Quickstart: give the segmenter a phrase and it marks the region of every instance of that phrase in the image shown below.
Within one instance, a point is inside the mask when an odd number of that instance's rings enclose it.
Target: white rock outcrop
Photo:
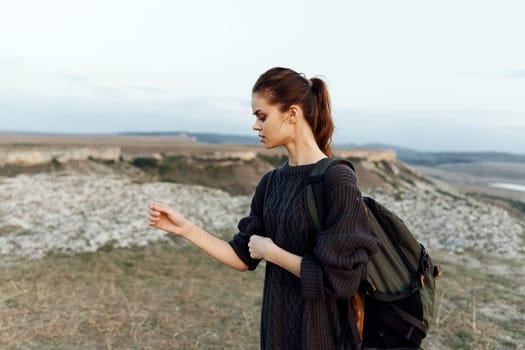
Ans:
[[[30,148],[14,150],[8,149],[0,149],[0,166],[10,165],[23,166],[34,166],[47,164],[53,161],[57,161],[61,163],[65,163],[69,161],[73,161],[93,159],[108,161],[119,161],[121,154],[121,149],[118,147],[84,147],[72,148],[68,147],[64,148],[39,148],[34,149]]]
[[[194,158],[202,160],[226,160],[230,159],[246,161],[251,161],[257,157],[257,152],[253,151],[245,151],[243,152],[239,151],[235,152],[214,152],[210,153],[198,154],[194,155]]]
[[[382,161],[395,162],[397,159],[397,153],[393,150],[380,150],[358,149],[352,149],[348,150],[336,150],[335,155],[340,158],[356,158],[363,159],[367,160],[371,162],[377,162]]]
[[[509,215],[507,211],[499,207],[486,204],[468,197],[458,196],[454,197],[436,192],[432,192],[427,189],[423,191],[407,191],[401,194],[401,199],[395,199],[391,196],[379,193],[371,195],[398,215],[418,239],[422,243],[431,250],[443,250],[456,253],[461,253],[468,250],[497,255],[506,258],[514,258],[520,254],[525,254],[524,240],[525,230],[525,223]]]
[[[190,219],[212,232],[233,234],[238,219],[246,214],[250,199],[248,196],[233,197],[222,191],[203,187],[165,183],[135,184],[130,178],[111,176],[87,175],[57,175],[39,174],[37,175],[21,175],[11,178],[0,178],[0,261],[17,257],[38,258],[50,252],[76,253],[94,251],[104,246],[123,247],[143,246],[151,242],[169,239],[161,231],[148,227],[148,204],[152,201],[161,201],[181,210]]]
[[[224,191],[197,186],[158,182],[140,184],[125,176],[56,173],[52,174],[20,175],[9,178],[0,178],[0,262],[5,262],[18,258],[39,258],[51,252],[76,253],[94,251],[103,247],[124,247],[143,246],[152,242],[170,240],[161,231],[147,227],[148,205],[152,200],[164,202],[178,209],[191,220],[208,230],[229,239],[236,231],[236,226],[240,218],[247,214],[251,196],[231,196]],[[479,202],[467,197],[446,195],[437,190],[413,188],[409,191],[398,193],[396,197],[379,192],[370,194],[398,214],[417,237],[427,248],[459,253],[469,250],[512,258],[524,253],[524,223],[512,217],[503,209]]]

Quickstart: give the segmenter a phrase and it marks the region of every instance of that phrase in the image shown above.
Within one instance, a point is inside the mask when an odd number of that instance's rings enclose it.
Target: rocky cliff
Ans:
[[[33,167],[48,164],[53,162],[66,163],[72,161],[85,161],[90,159],[106,161],[119,161],[121,156],[121,149],[117,147],[71,147],[61,148],[35,147],[11,149],[6,147],[0,149],[0,167],[11,166]]]
[[[112,163],[112,169],[130,169],[125,165],[131,165],[142,172],[146,181],[167,181],[188,184],[195,184],[222,189],[232,194],[248,194],[252,192],[262,175],[274,167],[282,164],[286,159],[284,153],[279,151],[266,151],[260,147],[256,148],[250,146],[230,148],[226,146],[209,146],[181,144],[173,148],[159,145],[154,149],[142,146],[137,149],[128,143],[120,147],[103,145],[95,146],[39,145],[8,147],[0,147],[0,175],[12,175],[45,171],[55,171],[66,170],[96,173],[103,170],[96,163]],[[380,186],[386,181],[397,181],[392,177],[382,176],[374,169],[383,167],[382,171],[397,171],[395,167],[389,167],[388,164],[399,164],[394,151],[360,150],[339,150],[336,155],[341,158],[352,159],[366,176],[362,176],[362,186]]]

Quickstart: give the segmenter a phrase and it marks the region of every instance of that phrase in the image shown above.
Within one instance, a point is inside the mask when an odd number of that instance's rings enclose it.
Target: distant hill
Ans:
[[[469,163],[480,162],[494,162],[517,163],[525,163],[525,154],[518,154],[502,152],[493,152],[489,151],[481,152],[465,152],[461,151],[455,152],[422,152],[406,148],[399,147],[391,145],[376,143],[366,144],[356,146],[361,148],[380,149],[390,149],[396,151],[398,159],[408,164],[420,166],[434,166],[444,164]]]
[[[349,148],[353,149],[358,148],[372,149],[391,150],[396,151],[398,159],[408,164],[420,166],[434,166],[442,164],[466,163],[479,162],[500,162],[525,163],[525,154],[516,154],[501,152],[441,152],[422,152],[415,150],[382,143],[374,143],[358,144],[350,143],[340,144],[334,143],[335,148]],[[185,135],[194,139],[199,143],[212,144],[258,144],[258,137],[254,136],[228,134],[206,133],[181,132],[129,132],[121,135],[164,136],[176,136]]]
[[[424,152],[417,152],[410,154],[398,152],[398,158],[403,161],[409,164],[416,165],[431,166],[443,164],[460,163],[489,162],[514,163],[525,163],[525,155],[499,152],[442,152],[438,153]]]
[[[465,152],[461,151],[455,152],[423,152],[411,149],[383,143],[368,143],[364,144],[346,143],[334,143],[335,148],[352,149],[369,149],[392,150],[396,151],[398,159],[408,164],[418,166],[436,166],[444,164],[458,164],[480,162],[493,162],[516,163],[525,164],[525,154],[519,154],[500,152]],[[158,137],[167,136],[172,137],[176,136],[185,137],[195,142],[206,144],[255,145],[260,144],[256,135],[244,135],[211,133],[203,133],[183,131],[174,131],[172,132],[126,132],[118,133],[115,135],[128,136],[145,136]],[[51,133],[28,133],[4,131],[0,131],[0,134],[9,135],[19,134],[40,135],[55,135]]]
[[[119,135],[130,136],[185,136],[189,137],[193,139],[197,142],[207,144],[257,144],[259,143],[258,139],[256,135],[251,136],[243,135],[226,134],[210,133],[202,133],[188,132],[182,131],[184,132],[131,132],[119,133]]]

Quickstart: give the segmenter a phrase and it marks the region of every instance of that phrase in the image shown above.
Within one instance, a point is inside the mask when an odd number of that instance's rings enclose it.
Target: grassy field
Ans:
[[[178,248],[167,245],[158,245],[136,250],[116,250],[71,256],[49,256],[42,260],[26,262],[3,268],[0,280],[0,349],[256,349],[258,345],[258,331],[263,272],[241,274],[222,266],[193,248]]]
[[[158,244],[145,248],[127,250],[119,249],[72,256],[49,256],[41,260],[28,261],[2,268],[0,280],[0,348],[5,349],[257,349],[259,340],[259,321],[264,268],[260,268],[254,273],[239,273],[224,267],[192,247],[182,248],[166,244]],[[522,349],[525,332],[523,297],[523,268],[520,263],[474,255],[454,256],[438,253],[433,258],[443,264],[445,276],[439,282],[433,329],[426,341],[425,349]]]

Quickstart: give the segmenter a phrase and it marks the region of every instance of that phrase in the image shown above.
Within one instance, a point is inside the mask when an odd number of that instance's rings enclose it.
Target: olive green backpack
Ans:
[[[364,327],[362,339],[355,339],[353,343],[370,349],[387,349],[392,348],[419,349],[422,340],[427,334],[433,315],[435,287],[435,279],[441,275],[440,265],[434,265],[426,249],[416,239],[399,217],[370,197],[363,197],[364,204],[367,209],[370,233],[380,241],[381,245],[379,252],[372,256],[366,266],[366,274],[363,278],[360,288],[360,293],[364,300]],[[313,225],[318,231],[322,229],[327,207],[324,202],[324,175],[330,166],[342,163],[348,165],[355,171],[354,167],[349,161],[326,158],[317,163],[308,178],[305,195],[308,211]]]

